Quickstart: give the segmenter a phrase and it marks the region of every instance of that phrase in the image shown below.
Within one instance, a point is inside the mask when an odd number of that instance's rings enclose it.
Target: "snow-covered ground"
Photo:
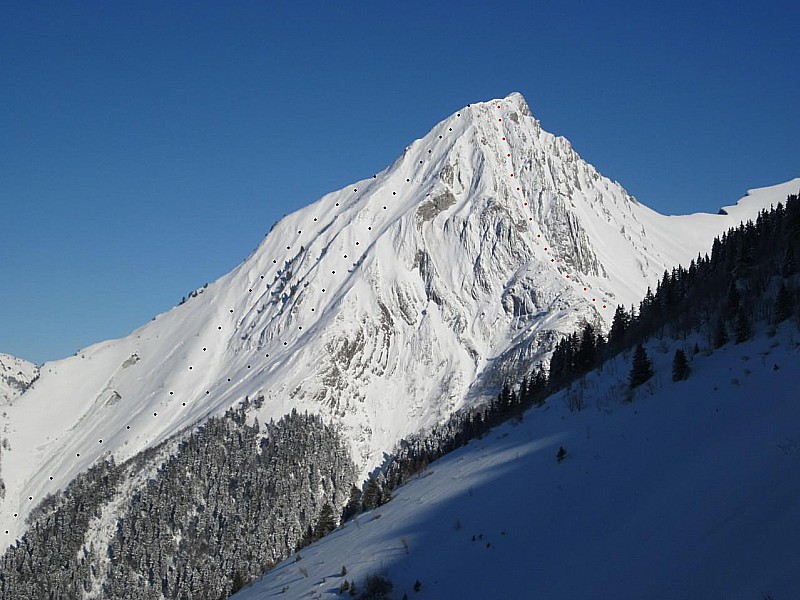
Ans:
[[[396,491],[390,503],[363,515],[291,558],[233,597],[237,600],[263,600],[274,598],[334,598],[343,579],[359,583],[369,574],[383,574],[395,583],[393,598],[447,599],[546,598],[684,599],[697,598],[787,600],[800,597],[800,339],[795,326],[785,324],[774,338],[763,334],[751,341],[694,357],[690,379],[676,383],[671,382],[671,359],[676,347],[692,348],[694,341],[647,344],[657,375],[636,392],[632,404],[623,402],[630,357],[623,357],[587,377],[583,391],[587,409],[571,414],[564,404],[564,392],[549,400],[546,407],[527,411],[521,424],[507,424],[434,463],[416,479]],[[560,445],[569,453],[562,463],[555,461]],[[422,591],[412,591],[418,579]]]

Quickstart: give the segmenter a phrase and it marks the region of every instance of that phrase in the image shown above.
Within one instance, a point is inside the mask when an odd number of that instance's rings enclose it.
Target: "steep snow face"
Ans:
[[[259,419],[277,418],[294,408],[322,413],[345,426],[355,459],[366,473],[399,438],[443,418],[464,403],[478,401],[524,358],[531,362],[544,356],[558,336],[586,320],[607,324],[617,303],[634,303],[665,269],[708,249],[713,235],[734,224],[734,215],[687,217],[683,221],[653,213],[578,157],[567,141],[543,131],[519,93],[503,99],[468,106],[440,123],[426,136],[412,143],[392,166],[371,178],[350,185],[281,220],[242,264],[180,305],[122,339],[99,343],[72,357],[44,365],[39,382],[8,409],[2,470],[8,493],[0,505],[0,535],[12,540],[24,529],[23,517],[48,493],[63,487],[79,472],[106,455],[122,461],[248,396],[265,396]],[[738,214],[754,216],[758,207],[745,202]]]
[[[12,401],[27,389],[38,375],[38,369],[34,364],[19,358],[5,354],[0,354],[0,406]]]
[[[563,392],[549,399],[546,407],[528,410],[521,423],[507,424],[430,465],[419,477],[394,492],[391,502],[357,517],[317,543],[303,549],[300,563],[291,557],[232,598],[250,600],[313,598],[335,600],[345,579],[361,584],[367,575],[385,574],[395,585],[393,598],[414,597],[415,580],[421,582],[420,598],[647,598],[651,599],[720,598],[743,600],[762,597],[795,598],[800,587],[800,560],[796,551],[800,529],[800,436],[798,432],[800,372],[792,367],[800,359],[797,331],[789,324],[773,338],[763,337],[694,357],[690,379],[675,383],[670,380],[671,360],[677,346],[689,350],[698,338],[669,344],[655,341],[647,348],[657,375],[637,391],[633,404],[624,404],[631,358],[620,356],[586,378],[580,390],[588,407],[580,413],[568,413]],[[560,446],[566,448],[566,460],[555,460]]]

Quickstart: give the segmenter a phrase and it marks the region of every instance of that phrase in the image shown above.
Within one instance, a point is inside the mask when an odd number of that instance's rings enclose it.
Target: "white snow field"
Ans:
[[[795,325],[785,325],[774,338],[765,336],[694,358],[690,379],[675,384],[670,380],[671,359],[676,347],[691,348],[695,340],[666,345],[656,340],[646,346],[656,371],[655,378],[637,390],[631,404],[623,402],[630,356],[587,376],[583,392],[588,408],[571,414],[559,393],[545,407],[528,410],[521,424],[508,424],[431,464],[419,477],[395,491],[390,503],[362,515],[326,537],[283,562],[257,582],[233,596],[237,600],[335,598],[343,580],[360,582],[369,574],[383,574],[395,584],[392,598],[447,599],[659,599],[792,600],[800,595],[800,337]],[[555,457],[560,445],[567,449],[567,458],[559,464]],[[418,594],[412,590],[417,579],[422,585]],[[343,565],[348,575],[339,577]]]
[[[468,106],[439,123],[386,170],[330,194],[279,221],[248,259],[183,304],[165,312],[124,338],[98,343],[68,358],[42,365],[40,377],[27,392],[0,407],[0,430],[4,447],[0,467],[7,494],[0,501],[0,540],[10,544],[25,531],[25,517],[46,495],[64,488],[79,473],[110,454],[119,463],[223,411],[246,397],[265,396],[258,419],[279,418],[294,408],[320,414],[344,427],[356,464],[367,474],[400,438],[444,419],[460,406],[481,401],[522,363],[546,356],[561,333],[570,332],[584,320],[608,324],[617,303],[632,304],[669,268],[708,250],[714,236],[800,189],[800,180],[752,192],[726,215],[661,216],[644,206],[581,159],[566,140],[543,131],[519,93],[502,99]]]

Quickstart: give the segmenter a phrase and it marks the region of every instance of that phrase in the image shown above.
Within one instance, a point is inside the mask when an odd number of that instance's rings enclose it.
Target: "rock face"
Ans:
[[[662,216],[644,206],[581,159],[566,140],[543,131],[520,94],[470,106],[443,120],[384,171],[329,195],[281,220],[243,263],[193,297],[124,338],[96,344],[79,355],[44,365],[39,381],[9,406],[3,418],[5,498],[0,501],[0,538],[7,529],[9,542],[26,530],[25,517],[47,494],[62,490],[80,473],[109,456],[120,464],[178,437],[247,398],[264,398],[249,410],[247,419],[276,420],[294,410],[316,414],[338,427],[361,474],[373,468],[401,437],[445,418],[455,409],[495,393],[501,379],[545,359],[560,335],[588,320],[607,327],[617,303],[634,304],[666,269],[708,250],[713,236],[755,213],[784,190],[729,209],[727,215]]]
[[[25,391],[38,376],[38,369],[34,364],[19,358],[5,354],[0,354],[0,404],[4,404],[12,401]]]

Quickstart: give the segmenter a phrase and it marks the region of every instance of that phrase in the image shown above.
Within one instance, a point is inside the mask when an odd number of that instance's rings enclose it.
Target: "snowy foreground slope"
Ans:
[[[360,584],[366,575],[382,573],[396,585],[391,598],[447,599],[540,598],[579,599],[591,598],[650,599],[716,598],[750,600],[768,597],[784,600],[800,597],[800,381],[800,336],[792,325],[771,338],[763,336],[738,346],[728,345],[710,356],[696,355],[689,380],[673,384],[669,366],[675,347],[691,348],[694,339],[660,348],[658,340],[647,346],[656,371],[655,379],[638,390],[631,405],[621,402],[630,360],[620,359],[587,377],[584,395],[589,407],[579,413],[569,413],[560,394],[549,399],[546,407],[528,410],[521,424],[507,425],[430,465],[417,479],[395,491],[391,502],[358,518],[294,556],[233,597],[237,600],[335,598],[343,578]],[[555,454],[562,445],[569,453],[560,465]],[[421,592],[412,591],[416,580],[422,582]],[[338,576],[345,565],[347,577]]]
[[[632,304],[669,268],[709,249],[714,236],[800,188],[800,180],[754,192],[725,215],[663,216],[649,210],[578,157],[567,141],[543,131],[519,93],[503,99],[469,106],[443,120],[384,171],[331,194],[281,220],[244,262],[188,300],[125,337],[93,345],[66,359],[45,364],[34,386],[1,408],[3,447],[0,470],[7,493],[0,501],[0,539],[11,543],[25,531],[25,517],[48,494],[61,490],[80,473],[110,455],[118,464],[186,431],[246,398],[264,397],[263,405],[250,415],[264,422],[297,408],[343,425],[355,463],[366,474],[400,438],[445,418],[460,406],[480,401],[517,367],[547,356],[557,338],[585,320],[607,325],[616,303]]]

